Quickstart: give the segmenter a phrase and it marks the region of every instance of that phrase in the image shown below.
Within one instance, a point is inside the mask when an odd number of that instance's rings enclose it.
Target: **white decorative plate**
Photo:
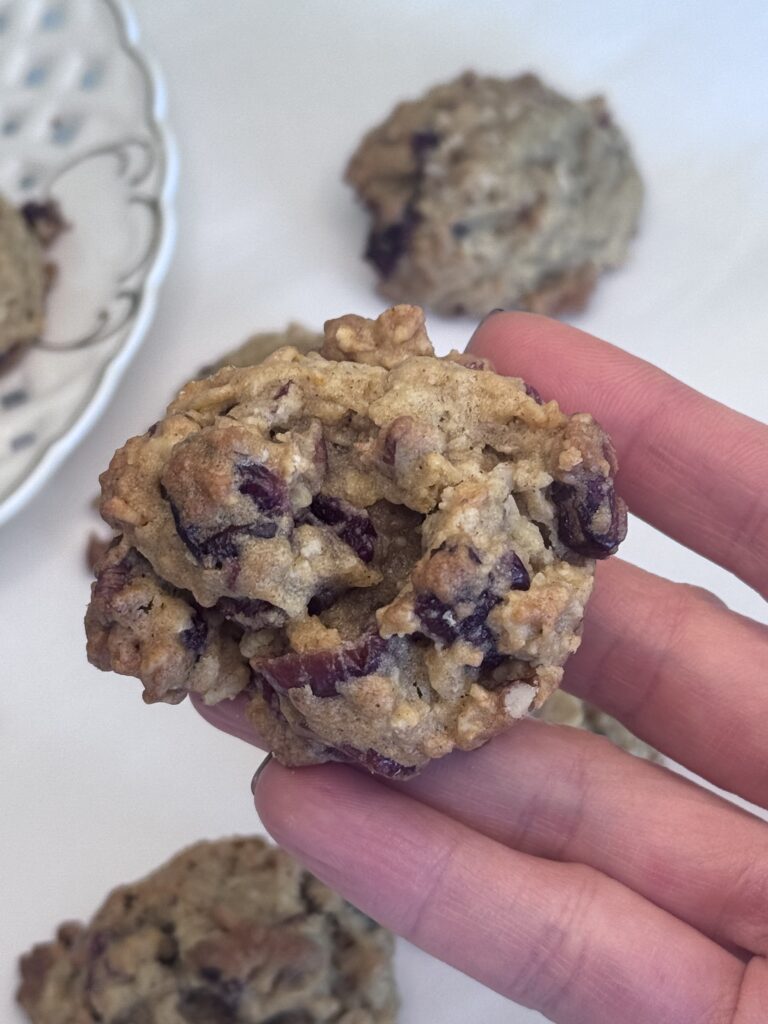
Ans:
[[[154,309],[157,291],[169,260],[174,232],[171,201],[176,175],[176,157],[164,121],[165,99],[156,71],[137,48],[138,31],[134,18],[119,0],[0,0],[0,191],[15,202],[56,198],[69,225],[48,253],[58,272],[48,300],[46,334],[0,377],[0,524],[19,510],[96,420],[146,331]]]

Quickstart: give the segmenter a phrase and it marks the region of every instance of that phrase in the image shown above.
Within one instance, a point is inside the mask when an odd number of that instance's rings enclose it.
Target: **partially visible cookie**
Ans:
[[[142,881],[115,890],[88,924],[62,924],[54,941],[36,946],[21,959],[21,983],[16,997],[34,1024],[323,1024],[394,1024],[398,1002],[392,971],[393,937],[301,868],[289,855],[257,838],[238,838],[192,845]]]
[[[540,710],[536,716],[547,722],[580,728],[608,738],[616,745],[632,754],[653,761],[660,759],[660,754],[652,747],[632,734],[629,730],[614,718],[592,705],[562,690],[558,690]]]
[[[372,223],[365,255],[378,273],[380,294],[399,302],[415,302],[446,314],[483,315],[493,308],[519,308],[547,314],[583,305],[602,270],[620,265],[635,231],[642,200],[642,184],[626,140],[601,97],[575,102],[552,90],[531,74],[507,80],[467,73],[448,83],[436,86],[417,100],[402,103],[365,137],[349,162],[345,177],[371,213]]]
[[[18,346],[22,346],[40,336],[44,322],[44,304],[47,280],[42,244],[22,213],[0,196],[0,360]]]
[[[200,376],[207,376],[227,365],[238,367],[256,365],[277,349],[284,346],[291,346],[304,353],[314,349],[319,349],[323,341],[323,334],[312,331],[295,322],[291,322],[282,331],[259,332],[252,335],[236,348],[225,353],[212,363],[205,366],[200,370]]]
[[[140,677],[147,701],[177,702],[194,692],[211,704],[244,692],[250,697],[249,714],[276,756],[289,766],[335,760],[362,763],[373,772],[403,778],[455,748],[472,750],[543,702],[561,681],[564,662],[579,645],[584,607],[591,591],[595,560],[614,553],[626,530],[626,509],[614,490],[615,454],[607,436],[588,414],[564,415],[554,401],[545,404],[522,380],[496,375],[484,361],[462,354],[435,358],[420,308],[398,305],[374,321],[351,315],[326,322],[322,353],[280,349],[256,367],[227,367],[182,389],[163,419],[117,452],[102,479],[102,514],[120,537],[98,564],[86,621],[89,659],[98,667]]]

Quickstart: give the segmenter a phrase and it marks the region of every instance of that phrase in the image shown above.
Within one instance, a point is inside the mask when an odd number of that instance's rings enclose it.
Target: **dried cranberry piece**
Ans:
[[[420,622],[423,630],[430,637],[438,640],[447,645],[452,644],[459,636],[459,624],[452,607],[439,599],[433,594],[428,592],[419,594],[416,598],[414,606],[414,611]]]
[[[539,405],[544,405],[543,399],[538,390],[527,382],[523,382],[526,394],[534,400]]]
[[[377,534],[374,526],[367,512],[337,498],[317,493],[311,502],[310,511],[320,522],[333,528],[341,540],[348,544],[361,560],[367,563],[373,560]]]
[[[549,497],[555,503],[558,534],[560,541],[573,551],[584,556],[597,559],[605,558],[614,553],[626,536],[627,524],[627,512],[625,503],[616,495],[613,480],[596,473],[573,473],[574,483],[554,482],[549,487]]]
[[[360,678],[374,672],[379,666],[390,643],[376,633],[367,633],[357,640],[334,650],[294,653],[262,660],[253,665],[254,671],[262,676],[267,683],[279,691],[308,685],[314,695],[322,698],[338,696],[337,685],[351,679]]]
[[[285,613],[279,608],[269,602],[259,599],[224,596],[218,600],[215,607],[226,619],[234,620],[252,629],[271,628],[278,627],[284,624],[286,619]]]
[[[193,611],[191,626],[180,632],[179,637],[183,646],[197,657],[201,656],[205,649],[209,631],[207,623],[199,611]]]
[[[42,202],[30,201],[21,205],[20,212],[30,230],[34,233],[40,243],[44,246],[50,245],[67,226],[55,201]]]
[[[489,575],[486,588],[474,599],[474,610],[462,618],[458,617],[453,606],[442,601],[432,592],[422,592],[416,596],[414,610],[426,635],[447,645],[460,640],[485,650],[487,659],[497,655],[493,634],[486,621],[489,613],[509,590],[527,590],[530,586],[530,576],[516,552],[510,551],[500,558]],[[464,599],[462,595],[457,595],[457,604]]]
[[[244,461],[235,467],[238,490],[251,499],[259,514],[258,518],[249,523],[231,524],[213,533],[207,533],[200,527],[183,521],[181,513],[164,486],[160,487],[161,496],[168,501],[178,535],[197,560],[207,568],[220,568],[223,562],[237,557],[241,540],[246,537],[265,539],[273,538],[278,532],[278,519],[288,511],[288,499],[285,485],[276,475],[264,465],[250,461]]]
[[[510,550],[499,559],[494,568],[492,575],[493,582],[496,588],[500,587],[504,590],[528,590],[530,586],[530,575],[516,552]]]
[[[277,523],[270,519],[263,519],[247,524],[234,524],[212,534],[206,534],[201,528],[183,523],[180,511],[169,495],[165,487],[161,485],[160,490],[161,496],[168,502],[178,536],[197,560],[207,568],[220,568],[224,561],[237,557],[239,549],[239,541],[247,536],[270,540],[277,532]]]
[[[369,234],[364,256],[378,271],[383,278],[391,276],[401,258],[407,251],[411,236],[420,219],[410,203],[404,208],[402,220],[379,229],[372,229]]]
[[[130,551],[119,563],[107,566],[97,574],[93,588],[93,599],[99,598],[107,601],[113,596],[124,588],[131,574],[133,566]]]
[[[487,590],[477,598],[474,611],[463,618],[458,618],[452,606],[439,600],[434,594],[426,593],[417,596],[414,609],[425,634],[448,645],[458,640],[483,648],[493,645],[492,634],[486,622],[487,614],[499,599]]]
[[[190,1024],[235,1024],[237,1017],[237,1000],[232,993],[228,992],[220,994],[207,988],[195,988],[183,992],[179,997],[176,1008],[181,1017]]]
[[[331,607],[335,602],[339,595],[335,589],[330,587],[323,587],[310,598],[307,607],[308,614],[317,616]]]
[[[262,464],[250,461],[240,463],[236,468],[239,480],[238,489],[242,494],[247,495],[261,512],[268,514],[279,514],[285,512],[288,506],[286,487],[277,475]]]
[[[213,534],[205,535],[203,531],[196,527],[183,525],[179,511],[171,500],[170,507],[178,535],[198,561],[207,568],[220,568],[222,562],[237,557],[239,550],[239,540],[249,536],[264,539],[273,538],[277,531],[277,524],[273,521],[260,521],[244,525],[231,525]]]
[[[441,140],[441,136],[430,128],[412,133],[410,141],[413,154],[419,160],[423,160],[428,152],[438,146]]]
[[[363,751],[348,745],[343,745],[339,747],[330,748],[338,760],[348,763],[355,763],[363,765],[371,772],[388,778],[399,779],[409,778],[419,770],[416,766],[406,766],[397,761],[382,754],[372,748]]]

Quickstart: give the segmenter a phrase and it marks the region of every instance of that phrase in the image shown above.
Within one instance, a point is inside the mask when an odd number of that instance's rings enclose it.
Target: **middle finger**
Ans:
[[[710,782],[761,806],[768,807],[768,769],[765,758],[765,722],[768,717],[768,691],[765,667],[768,663],[768,627],[729,611],[704,591],[671,582],[614,558],[599,567],[595,590],[587,610],[583,646],[566,667],[565,687],[618,718],[635,734]]]

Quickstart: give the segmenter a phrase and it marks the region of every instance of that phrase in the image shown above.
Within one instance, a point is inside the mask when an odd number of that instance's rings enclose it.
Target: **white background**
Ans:
[[[431,2],[270,2],[262,0],[136,0],[145,40],[165,71],[181,160],[178,248],[152,329],[100,424],[24,512],[0,531],[0,1020],[21,1020],[11,1004],[16,955],[67,917],[88,916],[113,884],[137,877],[192,840],[256,829],[248,785],[259,754],[207,727],[188,706],[144,708],[137,681],[97,673],[85,661],[82,620],[89,585],[82,554],[97,477],[116,446],[154,420],[176,384],[197,367],[253,330],[280,326],[292,317],[312,326],[347,311],[373,314],[380,310],[361,251],[366,221],[340,180],[343,164],[362,132],[386,114],[393,102],[468,67],[510,76],[530,68],[575,97],[603,90],[633,143],[649,189],[642,227],[626,268],[605,279],[579,325],[644,356],[717,398],[761,419],[768,419],[768,8],[762,0],[710,2]],[[538,1019],[402,943],[397,964],[404,998],[402,1024],[511,1024]],[[765,618],[765,608],[743,585],[635,521],[623,554],[658,572],[713,588],[739,611]],[[431,318],[431,330],[440,347],[464,344],[472,325]]]

